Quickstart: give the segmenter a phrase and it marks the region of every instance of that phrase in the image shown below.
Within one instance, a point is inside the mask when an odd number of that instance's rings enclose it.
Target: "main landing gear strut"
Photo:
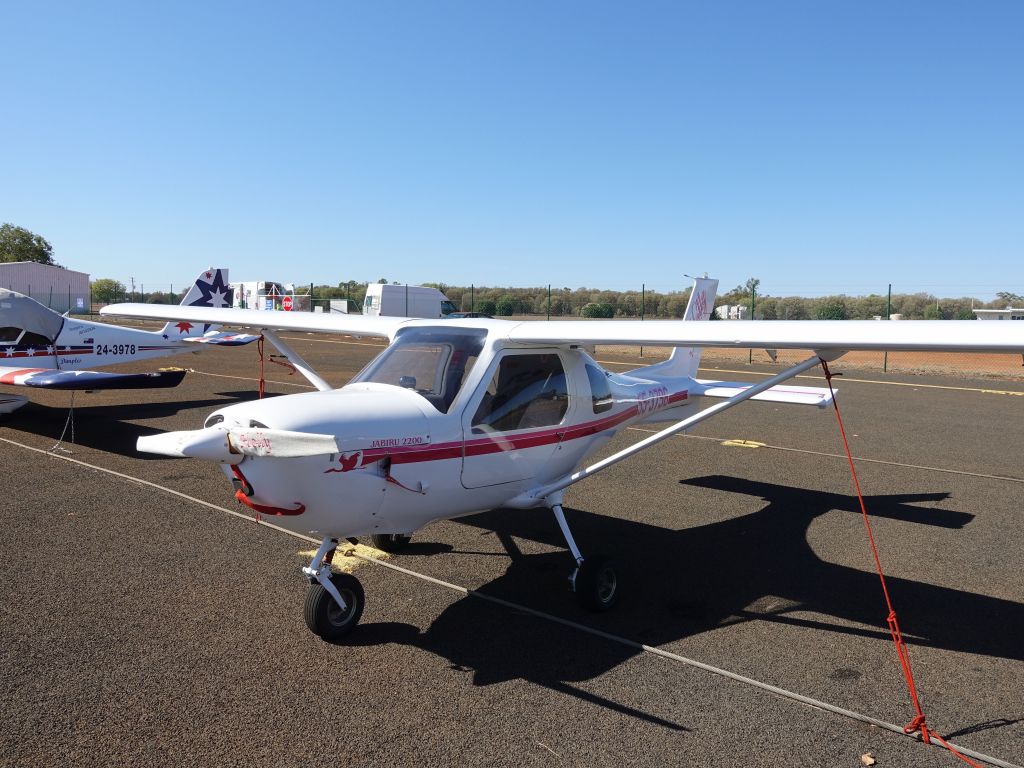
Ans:
[[[617,567],[613,560],[603,555],[595,555],[585,559],[577,546],[565,517],[561,503],[553,503],[551,509],[565,538],[576,565],[569,578],[570,586],[580,602],[587,609],[598,612],[609,611],[619,599],[620,585]]]

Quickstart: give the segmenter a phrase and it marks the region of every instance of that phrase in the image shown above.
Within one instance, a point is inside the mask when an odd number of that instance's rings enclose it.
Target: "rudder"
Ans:
[[[233,291],[228,281],[228,268],[208,268],[199,275],[180,303],[181,306],[193,306],[218,308],[231,307],[233,303]],[[199,326],[180,322],[178,323],[167,323],[160,332],[164,337],[177,339],[204,334],[216,326],[208,325]]]

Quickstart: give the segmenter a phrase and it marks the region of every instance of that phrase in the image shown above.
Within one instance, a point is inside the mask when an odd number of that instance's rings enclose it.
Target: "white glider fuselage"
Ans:
[[[79,370],[156,358],[197,351],[196,345],[176,340],[159,332],[128,328],[104,323],[69,318],[65,322],[54,344],[0,345],[0,365],[9,366],[24,364],[25,368],[52,370]]]

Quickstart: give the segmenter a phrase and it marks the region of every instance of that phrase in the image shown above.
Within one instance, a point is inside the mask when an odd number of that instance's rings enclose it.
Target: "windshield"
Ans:
[[[410,328],[399,333],[394,342],[351,381],[387,384],[414,390],[441,412],[447,413],[462,387],[483,348],[486,331],[474,329],[426,329]]]

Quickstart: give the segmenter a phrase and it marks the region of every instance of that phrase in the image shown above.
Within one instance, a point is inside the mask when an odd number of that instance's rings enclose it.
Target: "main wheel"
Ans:
[[[393,553],[400,551],[406,547],[411,540],[411,536],[399,534],[372,534],[371,539],[372,545],[376,548],[386,552]]]
[[[589,610],[600,612],[608,611],[614,606],[618,599],[620,592],[620,584],[616,567],[613,561],[606,557],[598,555],[584,560],[577,574],[575,582],[575,592],[582,605]]]
[[[332,642],[338,641],[354,629],[360,619],[365,603],[364,591],[358,579],[348,574],[338,573],[331,575],[331,581],[347,605],[343,611],[328,591],[320,583],[314,583],[307,593],[304,609],[305,622],[310,630],[325,640]]]

